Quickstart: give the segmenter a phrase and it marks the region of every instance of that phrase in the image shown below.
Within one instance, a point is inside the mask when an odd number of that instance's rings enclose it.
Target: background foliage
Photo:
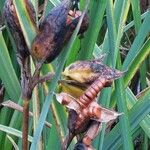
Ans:
[[[99,98],[99,103],[105,107],[116,108],[120,112],[125,112],[114,125],[113,129],[108,131],[105,124],[103,124],[103,128],[98,137],[94,140],[93,144],[96,149],[103,150],[112,150],[121,149],[130,150],[138,148],[145,150],[149,148],[150,128],[150,78],[150,61],[149,57],[150,49],[150,40],[149,36],[150,30],[150,13],[148,7],[148,1],[144,0],[91,0],[89,6],[90,26],[83,39],[81,39],[74,34],[68,44],[59,56],[52,64],[44,65],[42,69],[42,74],[46,74],[47,72],[56,71],[56,76],[51,83],[37,85],[39,86],[35,88],[33,95],[30,109],[33,113],[33,117],[30,118],[30,134],[29,141],[32,141],[31,149],[34,150],[37,143],[38,143],[38,149],[59,149],[63,138],[67,132],[66,121],[67,123],[67,116],[66,109],[64,108],[53,99],[52,91],[56,90],[57,82],[61,74],[61,70],[73,62],[77,60],[91,59],[94,57],[98,58],[102,54],[106,54],[105,64],[118,69],[126,71],[125,76],[114,83],[113,87],[104,89]],[[0,103],[10,100],[21,105],[22,101],[20,97],[21,92],[20,83],[20,69],[17,62],[15,53],[16,52],[15,44],[11,36],[6,27],[3,19],[2,10],[5,0],[1,0],[0,3],[0,81],[0,87],[4,86],[5,90],[4,98],[0,97]],[[0,112],[0,149],[9,150],[13,148],[17,149],[21,149],[21,139],[22,113],[7,107],[1,107]],[[32,2],[36,11],[37,23],[42,14],[41,8],[44,7],[46,15],[54,5],[59,4],[60,0],[48,0],[46,6],[43,0],[32,0]],[[22,20],[26,20],[27,14],[18,16],[22,23],[22,29],[28,40],[28,45],[31,45],[35,35],[34,29],[29,22],[25,22]],[[24,12],[24,1],[20,0],[14,0],[18,13]],[[85,7],[86,0],[81,0],[80,5],[81,9]],[[44,125],[45,121],[47,121],[52,124],[52,129]],[[73,150],[73,143],[69,148]],[[31,67],[34,71],[34,66]],[[40,120],[38,121],[39,116]]]

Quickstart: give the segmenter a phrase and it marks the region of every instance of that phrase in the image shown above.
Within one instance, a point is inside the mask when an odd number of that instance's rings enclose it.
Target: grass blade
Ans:
[[[134,76],[137,71],[142,63],[150,53],[150,38],[148,38],[148,39],[143,46],[134,57],[135,58],[131,61],[130,65],[128,62],[128,71],[125,76],[124,78],[124,82],[125,86],[125,88]]]
[[[136,37],[132,45],[128,54],[127,55],[125,60],[123,64],[123,70],[127,70],[129,65],[132,61],[142,46],[144,42],[145,39],[150,31],[150,25],[149,27],[150,17],[150,11],[149,11],[146,16],[142,24],[137,36]]]
[[[128,113],[125,94],[124,92],[123,81],[122,79],[117,80],[119,81],[115,81],[116,94],[117,102],[118,111],[121,112],[122,112],[125,114],[119,117],[119,123],[121,134],[122,139],[123,143],[123,146],[125,150],[133,150],[133,146],[131,134],[130,130],[130,126],[128,117]]]
[[[150,111],[150,101],[149,97],[150,95],[150,91],[147,91],[146,96],[137,102],[135,106],[129,111],[129,119],[131,127],[131,131],[133,135],[134,131],[133,133],[134,130],[139,124],[143,119]],[[121,146],[122,142],[121,137],[121,135],[119,131],[119,124],[117,124],[110,133],[107,134],[104,141],[104,146],[106,150],[111,149],[111,150],[115,149],[114,150]]]
[[[19,148],[13,139],[14,138],[11,138],[8,134],[7,137],[14,147],[15,150],[19,150]]]
[[[123,112],[125,114],[119,117],[119,123],[121,134],[122,139],[123,143],[123,148],[126,150],[130,150],[128,149],[133,150],[133,148],[134,150],[132,141],[131,130],[129,120],[129,116],[127,107],[125,91],[124,89],[125,89],[123,80],[122,78],[120,79],[115,81],[115,92],[117,93],[115,93],[117,101],[117,107],[119,112]],[[120,69],[121,67],[121,61],[120,57],[118,57],[119,61],[118,59],[118,64],[117,64]]]
[[[113,63],[115,58],[114,57],[114,53],[116,42],[117,34],[116,27],[117,25],[115,21],[114,14],[114,8],[113,1],[111,0],[109,0],[107,4],[107,10],[106,8],[107,17],[108,33],[109,44],[110,50],[110,57],[114,58],[109,60],[111,61],[107,60],[109,61],[108,64],[115,64]]]
[[[3,65],[3,69],[0,69],[0,77],[9,95],[13,100],[17,102],[20,96],[21,92],[21,88],[18,80],[12,65],[12,62],[11,62],[7,47],[4,40],[2,33],[1,31],[0,34],[0,63],[2,67]]]
[[[5,126],[0,124],[0,130],[9,134],[15,135],[16,136],[22,138],[22,132],[13,128]],[[32,137],[30,136],[28,136],[28,139],[31,143],[32,141]]]
[[[139,30],[141,25],[141,16],[140,5],[140,1],[138,0],[131,0],[132,11],[134,20],[135,28],[136,33],[138,33]]]
[[[116,40],[115,46],[113,60],[114,58],[113,62],[113,66],[115,67],[116,65],[117,57],[118,55],[120,42],[123,34],[125,23],[127,19],[127,17],[129,10],[130,4],[130,0],[124,0],[123,3],[121,10],[120,20],[119,18],[118,22],[119,20],[118,24],[119,23],[118,25],[116,20],[116,26],[118,30]]]
[[[107,49],[109,46],[110,52],[109,58],[110,56],[112,59],[107,60],[107,63],[112,66],[115,67],[120,44],[121,38],[123,34],[125,21],[126,21],[128,12],[129,10],[130,3],[127,1],[117,1],[119,2],[118,4],[116,0],[116,5],[114,6],[118,8],[114,10],[113,1],[112,0],[108,1],[107,10],[107,17],[108,31],[105,36],[105,40],[104,43],[105,43],[103,48],[103,52],[108,51]],[[102,92],[106,94],[102,94],[100,101],[104,106],[109,107],[110,97],[108,98],[107,99],[105,95],[111,95],[112,90],[111,92],[111,90],[108,91],[107,89]],[[105,130],[106,126],[104,124],[102,130],[102,135],[100,135],[99,144],[99,149],[102,149],[103,147],[103,143]],[[132,142],[131,137],[132,136],[128,135],[129,139],[128,141],[131,148]],[[119,10],[122,12],[121,14],[118,12]],[[118,31],[117,33],[116,29],[117,27]],[[107,37],[108,35],[108,39]],[[106,47],[105,45],[106,43]],[[125,143],[124,145],[126,145]]]
[[[36,35],[37,30],[36,32],[35,22],[34,24],[30,17],[30,15],[27,11],[26,6],[26,1],[24,0],[13,0],[13,1],[16,11],[19,21],[24,37],[29,49],[31,48],[31,44]]]
[[[104,16],[104,14],[106,7],[107,1],[105,0],[101,0],[97,1],[92,1],[90,5],[92,5],[93,6],[91,12],[91,16],[90,25],[86,35],[85,34],[85,39],[84,39],[82,48],[79,54],[79,60],[84,59],[90,59],[92,57],[93,51],[98,35],[100,29],[102,24],[102,20]],[[90,44],[88,44],[89,42],[90,40]],[[85,52],[86,50],[86,54]]]

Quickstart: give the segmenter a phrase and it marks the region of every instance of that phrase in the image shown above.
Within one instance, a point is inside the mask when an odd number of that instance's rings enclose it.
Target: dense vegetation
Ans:
[[[52,81],[45,84],[39,84],[34,90],[30,104],[30,111],[33,112],[33,117],[30,117],[29,130],[29,141],[33,143],[31,149],[34,150],[34,144],[38,144],[38,149],[60,149],[63,138],[67,132],[67,116],[66,109],[56,102],[55,98],[53,98],[53,92],[56,91],[57,83],[64,68],[77,60],[89,60],[94,58],[98,58],[103,54],[107,54],[104,61],[107,65],[120,70],[126,71],[125,75],[114,83],[112,87],[106,88],[101,92],[99,99],[99,103],[103,106],[125,113],[110,127],[106,129],[106,124],[103,124],[102,130],[95,140],[93,142],[95,149],[100,150],[124,149],[126,150],[139,149],[148,150],[150,143],[150,114],[150,71],[150,60],[149,56],[150,50],[150,39],[149,35],[150,31],[150,13],[146,4],[146,1],[142,0],[129,0],[81,0],[80,5],[81,9],[84,9],[84,6],[90,2],[88,6],[90,18],[90,25],[83,38],[77,36],[77,31],[76,29],[72,37],[58,58],[54,60],[51,64],[44,64],[42,67],[41,74],[46,74],[49,72],[56,72],[55,77]],[[22,112],[18,110],[22,104],[20,80],[20,67],[17,62],[16,53],[16,46],[8,29],[4,22],[3,13],[3,8],[5,0],[1,0],[0,3],[0,104],[0,150],[9,150],[13,148],[17,149],[21,149],[22,116]],[[17,8],[19,21],[22,22],[21,28],[30,47],[35,36],[35,30],[31,22],[27,19],[28,15],[24,4],[25,0],[14,0],[15,6]],[[37,23],[43,12],[47,14],[52,7],[59,4],[60,0],[52,0],[48,1],[38,0],[31,0],[36,11]],[[10,102],[11,101],[20,105],[9,106]],[[34,70],[34,59],[32,65],[31,63],[32,73]],[[73,149],[75,141],[74,140],[69,149]],[[45,121],[49,122],[47,126],[44,125]],[[49,128],[49,123],[53,125]]]

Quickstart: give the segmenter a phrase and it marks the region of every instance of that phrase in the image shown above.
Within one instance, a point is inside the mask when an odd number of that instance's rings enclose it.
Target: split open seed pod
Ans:
[[[62,92],[66,93],[74,97],[74,98],[78,98],[84,93],[85,89],[84,87],[80,86],[78,86],[74,84],[71,82],[64,80],[63,81],[59,83],[59,91]]]
[[[120,77],[125,73],[118,70],[111,68],[105,65],[98,59],[96,62],[96,60],[90,61],[78,61],[74,63],[73,63],[66,68],[62,74],[66,79],[68,79],[73,80],[82,84],[84,83],[90,84],[96,80],[97,79],[101,77],[102,77],[108,80],[114,80]]]
[[[80,112],[81,110],[80,111],[80,106],[78,102],[77,102],[75,98],[70,95],[66,93],[62,92],[63,93],[56,94],[56,100],[61,104],[66,106],[67,108],[75,110],[76,112]]]

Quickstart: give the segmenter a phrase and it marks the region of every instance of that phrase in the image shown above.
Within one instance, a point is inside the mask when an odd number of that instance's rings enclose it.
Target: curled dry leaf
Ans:
[[[86,107],[89,103],[95,99],[103,87],[106,87],[111,85],[113,81],[114,80],[122,76],[125,73],[120,71],[109,67],[103,64],[102,63],[102,58],[91,61],[79,61],[72,64],[68,67],[67,67],[63,73],[67,80],[63,80],[63,82],[61,82],[62,91],[67,93],[78,99],[79,103],[83,106],[81,107]]]
[[[107,109],[101,106],[100,105],[101,113],[101,117],[96,119],[95,120],[99,122],[102,122],[107,123],[111,121],[116,119],[118,116],[123,115],[123,113],[119,113],[115,111]]]
[[[71,11],[72,2],[69,0],[63,0],[61,4],[53,8],[49,13],[45,19],[41,23],[39,27],[39,32],[33,42],[32,47],[31,53],[36,59],[40,61],[44,59],[44,61],[48,63],[52,61],[61,51],[63,47],[70,38],[77,25],[79,20],[82,13],[79,11],[76,13],[71,14],[72,10]],[[80,29],[79,34],[84,32],[88,27],[88,19],[89,21],[87,14],[84,17],[83,22]],[[79,16],[77,15],[75,14],[79,14]]]

